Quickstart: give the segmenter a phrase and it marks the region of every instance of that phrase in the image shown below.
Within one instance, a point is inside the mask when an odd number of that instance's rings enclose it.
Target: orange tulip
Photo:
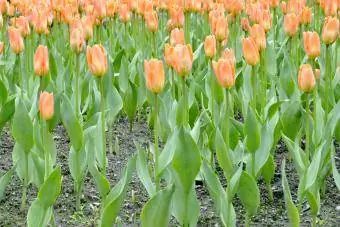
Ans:
[[[308,64],[303,64],[300,68],[298,75],[298,85],[299,89],[303,92],[309,93],[309,92],[313,91],[314,87],[315,87],[316,83],[312,67]]]
[[[334,18],[337,14],[338,6],[338,4],[336,0],[325,0],[324,5],[324,11],[326,16],[334,16]]]
[[[287,13],[287,3],[286,2],[282,2],[280,6],[282,13],[285,14]]]
[[[151,32],[156,32],[158,28],[158,16],[156,12],[152,11],[152,12],[145,14],[145,19],[147,27]]]
[[[48,19],[46,12],[44,12],[41,10],[38,11],[37,9],[33,11],[32,20],[33,27],[35,32],[40,35],[41,34],[48,34],[48,23],[47,19]]]
[[[244,17],[242,18],[241,19],[241,24],[242,30],[247,31],[251,30],[250,29],[250,24],[248,18]]]
[[[8,29],[9,40],[11,49],[12,49],[15,54],[20,54],[24,49],[24,44],[23,37],[21,35],[21,31],[18,29],[11,26]]]
[[[328,45],[333,43],[334,42],[335,42],[338,37],[339,33],[339,21],[337,18],[333,17],[327,17],[325,20],[325,21],[322,32],[322,39],[324,43]]]
[[[165,43],[164,56],[166,62],[170,67],[174,67],[174,59],[173,55],[174,51],[174,47],[171,45],[167,43],[166,45]]]
[[[177,74],[183,77],[188,75],[192,68],[193,58],[193,54],[192,49],[190,44],[187,45],[177,44],[174,49],[173,56],[174,66],[175,72],[176,70]]]
[[[127,23],[130,19],[131,17],[129,9],[127,4],[121,4],[119,8],[119,15],[120,19],[123,23]]]
[[[46,46],[40,45],[39,45],[35,53],[34,58],[34,70],[36,75],[39,76],[44,76],[48,74],[49,70],[49,60],[48,49]]]
[[[270,6],[271,8],[275,8],[279,6],[279,0],[270,0]]]
[[[265,31],[262,26],[258,24],[255,24],[251,27],[250,32],[250,36],[255,42],[259,50],[260,51],[265,50],[266,46],[266,36]]]
[[[82,22],[84,31],[84,38],[86,41],[90,40],[93,36],[93,23],[94,25],[93,18],[90,16],[85,16],[82,18]]]
[[[3,54],[4,48],[4,43],[2,42],[0,42],[0,54]]]
[[[87,49],[86,54],[88,65],[89,68],[92,74],[97,77],[101,77],[104,76],[107,71],[108,67],[107,60],[107,55],[106,51],[102,45],[98,45],[98,44],[92,47],[88,46]]]
[[[148,61],[146,59],[144,62],[144,67],[146,83],[147,88],[154,93],[158,93],[162,91],[165,83],[165,75],[164,71],[163,62],[160,60],[154,59],[152,59]]]
[[[94,8],[94,16],[101,21],[106,17],[106,0],[97,0],[92,2],[95,4],[93,4]]]
[[[49,120],[53,117],[54,113],[54,98],[53,93],[49,93],[45,91],[40,94],[39,105],[39,109],[40,115],[43,120]]]
[[[6,14],[8,12],[9,4],[7,0],[0,0],[0,13],[2,14]]]
[[[204,47],[205,53],[207,57],[212,58],[216,53],[216,39],[214,35],[209,35],[211,36],[207,36],[204,43]]]
[[[185,42],[185,38],[183,29],[180,29],[176,28],[172,30],[170,34],[170,44],[174,46],[177,44],[184,44]]]
[[[212,26],[213,33],[216,37],[216,39],[220,42],[222,42],[227,39],[228,33],[228,25],[227,20],[224,16],[220,16],[215,19],[213,27]]]
[[[258,47],[256,43],[253,38],[249,37],[250,38],[244,38],[242,41],[242,47],[243,53],[245,60],[249,65],[254,66],[259,62],[260,58]]]
[[[170,18],[168,22],[168,29],[172,30],[175,27],[183,27],[184,21],[184,13],[183,8],[178,5],[174,5],[170,7],[169,8],[169,14]]]
[[[295,36],[298,31],[299,25],[299,19],[297,15],[293,13],[288,13],[290,14],[286,14],[284,18],[284,29],[286,34],[291,37]]]
[[[217,61],[219,62],[213,61],[212,63],[215,75],[216,75],[218,83],[223,87],[229,89],[235,84],[235,65],[232,64],[232,62],[227,60],[223,58],[221,58]]]
[[[21,16],[17,18],[13,18],[13,25],[17,28],[21,30],[21,33],[24,38],[28,36],[30,33],[30,27],[29,22],[27,18],[23,16]]]
[[[82,51],[85,43],[84,30],[83,32],[82,28],[72,28],[70,34],[70,44],[71,48],[75,53],[80,54]]]
[[[312,9],[309,7],[304,7],[302,11],[302,13],[300,17],[302,25],[303,24],[310,24],[312,20]]]
[[[233,66],[234,65],[236,64],[236,59],[234,53],[235,52],[231,49],[227,48],[222,52],[221,58],[222,58],[231,62]]]
[[[313,59],[319,56],[320,54],[320,41],[318,33],[314,32],[304,32],[303,34],[304,48],[307,55],[310,59]]]
[[[112,18],[114,18],[115,14],[117,10],[118,3],[114,0],[110,0],[106,2],[106,11],[108,16]]]

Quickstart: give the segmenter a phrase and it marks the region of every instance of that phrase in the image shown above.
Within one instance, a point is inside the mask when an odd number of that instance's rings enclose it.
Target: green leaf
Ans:
[[[170,210],[172,197],[175,188],[173,184],[172,186],[170,186],[166,189],[160,191],[151,198],[144,206],[141,213],[141,220],[142,226],[155,226],[164,227],[168,226],[170,217]]]
[[[31,204],[27,216],[27,223],[28,227],[47,226],[52,214],[52,208],[50,207],[48,208],[44,207],[42,203],[37,199]]]
[[[115,87],[112,87],[112,90],[109,91],[106,96],[107,100],[107,106],[109,109],[109,113],[107,114],[110,120],[113,121],[123,107],[123,102],[121,97],[119,93]]]
[[[124,110],[128,117],[130,121],[134,121],[133,120],[136,114],[137,108],[137,89],[135,85],[130,81],[129,82],[130,87],[129,85],[124,95],[123,101],[124,103]]]
[[[146,151],[138,144],[136,144],[136,146],[138,153],[136,164],[137,173],[139,178],[148,192],[149,196],[153,196],[156,192],[155,187],[152,181],[146,159]]]
[[[283,137],[282,137],[287,147],[289,152],[291,153],[293,157],[293,161],[299,175],[301,177],[304,175],[305,171],[305,166],[303,156],[302,158],[303,151],[300,147],[298,143],[294,143],[292,140],[287,137],[283,135]]]
[[[301,128],[302,122],[302,115],[299,102],[295,101],[296,102],[291,102],[289,103],[287,108],[282,115],[281,118],[283,128],[282,130],[283,134],[290,138],[290,139],[294,141],[298,134]]]
[[[0,105],[4,104],[7,100],[8,96],[7,88],[1,79],[0,80]]]
[[[43,207],[47,208],[53,205],[56,201],[61,191],[62,176],[61,175],[61,168],[57,167],[48,177],[43,184],[40,189],[38,193],[38,197],[37,197]]]
[[[61,115],[63,123],[64,126],[67,132],[71,142],[76,151],[78,151],[82,148],[83,144],[83,130],[75,114],[75,112],[70,101],[66,95],[63,95],[63,100],[61,104]]]
[[[238,191],[239,183],[240,178],[242,173],[242,165],[240,165],[240,166],[236,172],[233,175],[231,179],[229,184],[228,185],[227,189],[229,201],[231,203],[233,198],[237,192]]]
[[[94,166],[90,167],[89,166],[89,170],[94,179],[96,185],[98,190],[101,197],[101,198],[105,198],[109,192],[110,190],[110,184],[106,177],[106,176],[99,172],[99,170]]]
[[[285,158],[282,162],[281,170],[282,176],[282,185],[284,193],[285,202],[287,210],[288,217],[290,222],[293,227],[297,227],[300,226],[300,221],[299,212],[292,200],[290,191],[288,181],[286,177],[285,168],[285,162],[286,164]]]
[[[266,164],[263,166],[262,171],[262,176],[265,181],[267,185],[269,185],[275,174],[275,163],[272,155],[269,155],[269,159],[268,157]]]
[[[0,130],[4,127],[7,122],[11,119],[15,111],[15,98],[11,98],[5,103],[1,109],[0,114]]]
[[[316,192],[316,195],[313,193],[309,191],[307,191],[306,196],[311,208],[310,212],[312,216],[316,216],[318,213],[320,209],[320,197],[318,192]]]
[[[21,147],[25,149],[25,152],[29,152],[32,148],[34,146],[33,129],[33,124],[25,105],[21,99],[17,97],[17,101],[16,108],[13,118],[12,125],[12,134],[15,140],[15,141],[19,143]]]
[[[215,139],[216,153],[218,162],[221,167],[222,168],[227,179],[230,179],[233,169],[232,162],[229,151],[227,150],[226,145],[221,134],[220,130],[217,127]]]
[[[252,216],[256,214],[260,204],[260,195],[258,187],[254,178],[247,173],[247,172],[243,171],[240,178],[239,182],[238,193],[240,199],[248,215]]]
[[[131,157],[124,171],[123,176],[121,179],[110,192],[107,196],[102,205],[102,209],[101,213],[100,224],[101,227],[109,227],[113,226],[113,225],[121,207],[121,206],[126,194],[127,188],[132,176],[132,173],[135,167],[136,157],[134,156],[132,157]]]
[[[335,159],[335,155],[333,151],[332,153],[331,158],[332,163],[332,167],[333,177],[336,185],[339,191],[340,191],[340,176],[339,172],[336,167]]]
[[[261,139],[261,134],[260,125],[257,118],[255,113],[253,109],[252,109],[249,104],[247,114],[245,121],[244,129],[244,133],[246,137],[246,147],[249,153],[255,153],[258,148],[259,148]]]
[[[308,190],[315,182],[317,178],[319,171],[321,160],[321,156],[322,150],[324,146],[325,142],[317,149],[317,150],[313,156],[313,159],[309,167],[308,168],[306,175],[306,179],[305,190]]]
[[[15,167],[14,167],[11,169],[0,178],[0,201],[3,198],[5,189],[9,183],[12,178],[13,174],[15,170]]]
[[[190,134],[182,127],[181,127],[177,138],[175,143],[176,147],[175,154],[172,162],[172,166],[176,173],[179,183],[183,189],[185,194],[188,195],[195,181],[195,179],[200,169],[201,162],[200,155],[198,148],[196,144]]]

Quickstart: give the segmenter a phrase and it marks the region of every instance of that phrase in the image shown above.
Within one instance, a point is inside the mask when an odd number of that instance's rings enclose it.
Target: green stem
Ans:
[[[317,227],[317,217],[318,216],[314,215],[312,217],[312,227]]]
[[[330,53],[330,48],[328,44],[326,47],[326,58],[325,77],[324,75],[325,81],[325,115],[326,119],[329,112],[329,90],[331,85],[330,76],[330,69],[329,71],[330,65],[329,57]]]
[[[256,110],[257,104],[257,85],[256,70],[255,66],[252,66],[251,77],[252,84],[253,100],[253,104],[254,110]]]
[[[264,50],[261,54],[261,59],[260,57],[261,62],[260,67],[261,67],[261,71],[262,87],[262,95],[261,100],[262,98],[261,107],[261,112],[263,117],[263,114],[264,110],[267,100],[267,75],[265,71],[266,64],[265,59],[265,53]]]
[[[229,120],[230,110],[229,112],[230,104],[230,92],[227,88],[226,90],[226,106],[225,121],[226,121],[225,140],[227,151],[228,154],[229,152]]]
[[[213,124],[215,123],[214,118],[215,120],[215,91],[214,87],[215,83],[214,73],[211,71],[212,65],[211,61],[209,61],[210,65],[209,70],[210,68],[211,82],[211,92],[212,108],[211,112],[213,123]]]
[[[22,192],[21,211],[24,211],[26,208],[27,196],[28,180],[28,153],[26,150],[24,153],[24,160],[25,162],[24,169],[25,167],[24,171],[23,188]]]
[[[269,199],[269,200],[272,204],[274,200],[273,196],[273,192],[270,184],[271,183],[267,184],[268,193]]]
[[[186,78],[185,75],[182,79],[183,101],[184,110],[183,115],[183,125],[186,127],[188,123],[188,116],[187,118],[188,112],[187,96],[186,81],[185,83]]]
[[[172,95],[175,100],[176,98],[176,87],[175,76],[176,76],[173,70],[172,69],[171,67],[169,70],[171,78],[171,83],[172,87],[171,85]]]
[[[309,95],[307,95],[306,106],[306,120],[305,137],[306,135],[305,142],[305,150],[307,163],[308,165],[310,153],[310,129],[309,114],[310,110]]]
[[[184,12],[185,14],[185,40],[188,45],[190,42],[190,12]]]
[[[75,88],[75,101],[76,115],[79,120],[80,114],[79,97],[79,84],[80,68],[80,54],[76,54],[76,73],[75,77],[76,81]]]
[[[46,123],[45,121],[41,119],[41,131],[42,145],[44,153],[45,169],[45,175],[44,179],[46,180],[47,179],[49,175],[50,165],[50,155],[48,150],[46,149],[45,144],[46,127]]]
[[[101,101],[101,118],[102,136],[102,143],[103,161],[103,173],[107,174],[106,173],[106,143],[105,126],[105,103],[104,86],[104,81],[103,83],[104,77],[100,77],[102,78],[99,78],[100,82]]]
[[[257,153],[253,152],[251,155],[252,161],[252,166],[251,164],[252,170],[252,174],[255,180],[256,180],[256,171],[255,167],[256,163],[256,158],[255,154]]]
[[[156,54],[157,56],[156,51],[156,40],[155,42],[156,36],[155,38],[156,34],[155,32],[151,32],[151,36],[152,48],[152,54],[153,58],[156,58]]]
[[[245,219],[245,227],[250,227],[251,219],[250,215],[247,213]]]
[[[154,138],[155,142],[154,146],[155,158],[155,169],[154,167],[155,174],[156,191],[159,191],[160,187],[160,181],[158,173],[159,157],[159,153],[158,134],[159,136],[158,127],[158,97],[156,93],[155,96],[155,100],[154,117]]]

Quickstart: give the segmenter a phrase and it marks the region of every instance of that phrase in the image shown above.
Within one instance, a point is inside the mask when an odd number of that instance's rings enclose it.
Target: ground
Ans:
[[[54,133],[54,138],[57,145],[57,163],[61,165],[63,178],[62,191],[54,207],[56,222],[58,226],[97,226],[100,202],[99,195],[90,174],[87,175],[85,182],[84,195],[81,200],[82,206],[82,212],[75,213],[75,198],[73,194],[73,182],[68,167],[68,161],[69,141],[66,132],[62,126],[58,126]],[[129,132],[129,123],[125,117],[120,117],[116,122],[114,128],[114,134],[113,138],[117,137],[119,140],[120,149],[118,154],[108,154],[108,174],[107,176],[112,186],[118,182],[122,171],[128,159],[135,151],[134,140],[146,147],[152,137],[150,130],[144,119],[134,123],[133,133]],[[282,159],[287,153],[286,147],[280,142],[277,146],[275,158],[277,166],[277,170],[274,178],[272,184],[274,195],[274,202],[270,203],[267,196],[267,190],[263,181],[258,182],[261,194],[261,206],[257,216],[253,218],[252,222],[258,226],[287,226],[288,222],[283,197],[280,171]],[[4,198],[0,203],[0,226],[25,226],[26,217],[26,213],[20,211],[22,184],[18,177],[14,176],[10,184],[6,189]],[[120,213],[119,220],[125,225],[132,224],[138,222],[140,213],[143,206],[148,199],[146,190],[140,182],[136,174],[134,174],[123,206]],[[340,226],[340,194],[334,183],[333,178],[329,177],[327,180],[327,187],[325,196],[322,200],[321,208],[319,218],[319,225],[326,226]],[[200,202],[201,212],[198,224],[200,226],[222,226],[219,218],[214,210],[214,206],[204,185],[198,184],[196,186],[197,195]],[[13,142],[8,127],[1,132],[0,157],[0,177],[12,167],[12,154]],[[293,197],[295,200],[298,184],[298,177],[291,162],[287,162],[286,171]],[[235,198],[234,203],[238,221],[238,225],[242,225],[245,213],[239,200]],[[308,209],[301,216],[301,226],[310,226],[310,221]],[[29,189],[29,193],[28,197],[29,203],[36,197],[37,189],[31,185]],[[173,226],[177,225],[176,221],[172,218],[171,222]],[[337,156],[340,157],[340,148],[337,146]],[[132,193],[134,196],[134,202],[132,202]],[[220,172],[220,176],[224,175]]]

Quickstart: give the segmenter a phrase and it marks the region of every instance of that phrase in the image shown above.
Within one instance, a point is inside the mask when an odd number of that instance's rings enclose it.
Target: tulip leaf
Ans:
[[[17,102],[15,112],[13,117],[12,126],[12,134],[16,142],[19,143],[22,148],[24,148],[25,152],[29,152],[32,148],[34,146],[33,129],[33,124],[25,105],[21,99],[17,97]]]
[[[246,147],[249,153],[255,153],[258,148],[259,148],[261,139],[261,134],[260,125],[256,116],[256,114],[254,110],[252,109],[250,105],[249,104],[245,121],[244,128],[244,133],[246,137]]]
[[[318,213],[320,209],[320,196],[318,192],[316,192],[316,195],[310,191],[307,191],[306,196],[311,209],[310,212],[312,216],[316,216]]]
[[[230,156],[230,150],[228,151],[225,143],[219,129],[217,129],[216,132],[215,139],[216,153],[217,159],[219,164],[223,170],[226,177],[229,179],[231,178],[232,170],[233,172],[232,160]]]
[[[300,103],[296,101],[294,101],[289,103],[287,108],[283,113],[281,116],[281,120],[283,128],[282,129],[283,134],[287,136],[290,139],[294,141],[298,134],[301,128],[302,122],[302,115],[300,107],[299,109]]]
[[[75,114],[75,112],[69,99],[66,95],[63,95],[63,100],[61,104],[61,115],[63,123],[64,126],[67,132],[71,142],[75,150],[78,151],[82,148],[83,144],[83,130]]]
[[[4,127],[7,122],[11,119],[15,111],[15,98],[10,98],[2,107],[0,113],[0,130]]]
[[[40,202],[40,204],[46,208],[53,206],[53,205],[56,201],[61,191],[62,176],[61,175],[61,169],[62,168],[58,167],[50,173],[50,174],[41,187],[38,193],[38,197],[37,197]]]
[[[335,154],[333,151],[331,156],[332,166],[333,178],[338,189],[340,192],[340,174],[338,170],[337,169],[335,161]]]
[[[247,172],[243,171],[240,177],[238,190],[238,194],[241,201],[246,211],[249,216],[252,216],[256,214],[260,204],[260,196],[259,189],[255,180],[252,176],[247,173]]]
[[[275,174],[275,164],[274,159],[272,155],[269,155],[269,156],[266,163],[265,164],[262,169],[262,173],[261,173],[263,178],[267,185],[270,185],[271,181],[273,178]]]
[[[36,199],[31,205],[28,211],[27,218],[27,226],[30,227],[43,226],[47,226],[52,214],[52,207],[50,207],[46,208],[40,201],[39,199]]]
[[[124,110],[128,117],[130,122],[133,121],[134,118],[136,114],[137,108],[137,89],[135,85],[130,81],[129,80],[129,85],[124,95]]]
[[[170,211],[172,196],[174,192],[175,187],[172,185],[167,188],[156,193],[144,206],[141,213],[141,220],[142,226],[168,226],[170,217]]]
[[[109,227],[113,226],[114,223],[118,214],[125,197],[127,190],[127,188],[132,176],[132,173],[135,167],[136,157],[134,156],[129,160],[125,169],[122,177],[120,180],[110,192],[105,199],[102,205],[102,209],[101,213],[100,224],[101,227]]]
[[[4,105],[2,104],[6,103],[8,97],[8,93],[7,88],[3,81],[2,80],[1,78],[0,81],[0,105]]]
[[[0,201],[3,198],[5,189],[9,183],[12,178],[13,174],[15,170],[15,167],[12,167],[11,169],[0,178]]]
[[[295,143],[290,139],[284,135],[282,136],[283,140],[285,143],[287,147],[293,158],[293,161],[297,171],[297,172],[301,178],[305,172],[306,167],[304,163],[304,159],[302,155],[303,155],[303,151],[300,147],[298,143]]]
[[[306,175],[306,179],[305,190],[308,190],[315,182],[319,173],[319,172],[321,161],[322,150],[325,144],[325,141],[316,151],[313,156],[313,159],[309,167],[308,168]]]
[[[153,196],[155,193],[156,192],[155,187],[152,181],[146,159],[146,153],[144,149],[138,144],[136,144],[136,146],[138,153],[136,164],[137,173],[139,178],[143,184],[147,191],[150,196]]]

